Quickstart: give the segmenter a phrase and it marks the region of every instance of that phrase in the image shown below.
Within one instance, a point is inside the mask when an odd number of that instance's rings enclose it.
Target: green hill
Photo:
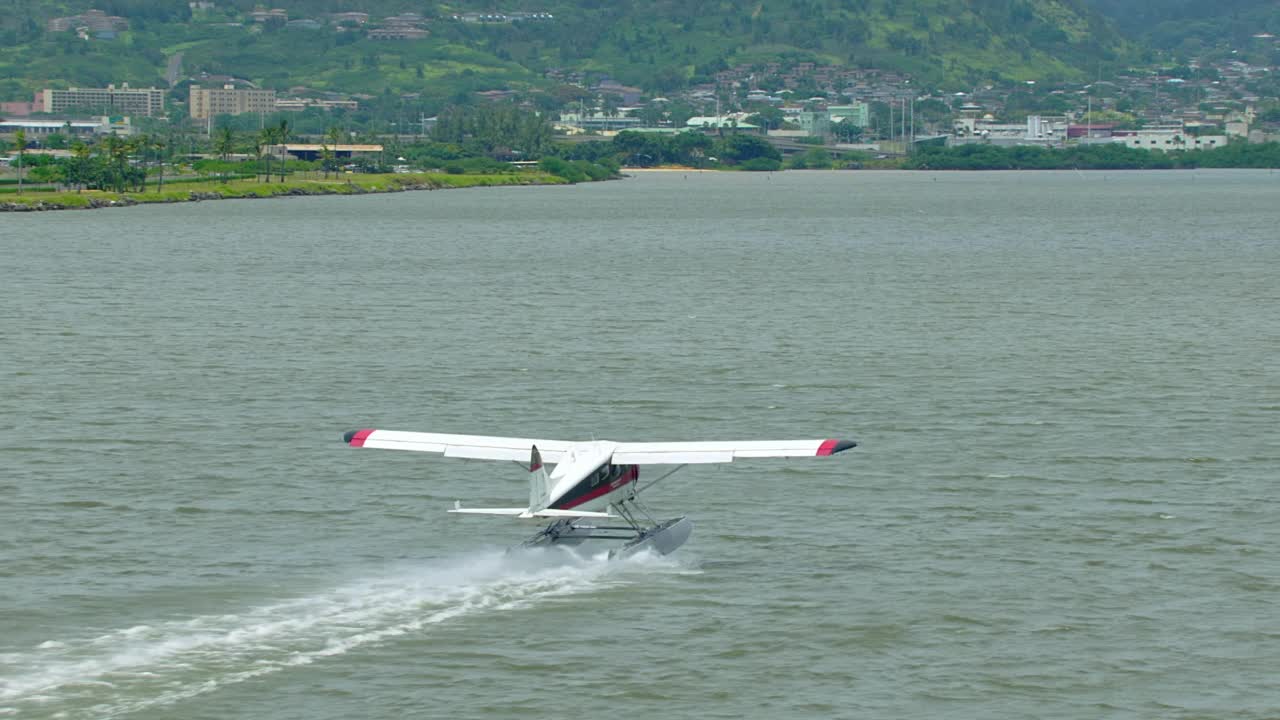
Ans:
[[[927,83],[966,86],[992,80],[1061,80],[1092,76],[1103,66],[1127,61],[1133,51],[1107,20],[1078,0],[798,0],[691,3],[668,0],[563,0],[435,4],[389,0],[280,0],[269,5],[285,9],[292,26],[281,21],[255,22],[245,15],[256,7],[250,0],[215,0],[210,9],[192,9],[185,0],[102,0],[94,2],[14,0],[17,7],[0,22],[0,99],[24,99],[35,89],[48,86],[100,86],[108,82],[162,83],[169,58],[181,52],[183,77],[203,73],[240,77],[279,90],[295,87],[374,95],[416,93],[441,101],[476,89],[554,87],[544,76],[551,69],[600,73],[654,93],[667,93],[711,78],[717,70],[744,63],[791,61],[905,71]],[[93,8],[128,19],[129,29],[84,40],[73,31],[47,31],[48,20]],[[416,40],[377,40],[369,35],[387,16],[405,12],[420,13],[427,36]],[[508,22],[464,22],[452,16],[479,12],[549,12],[554,18]],[[330,12],[366,11],[369,24],[342,29],[331,21]]]
[[[1280,4],[1267,0],[1219,0],[1210,4],[1199,0],[1088,0],[1088,5],[1110,18],[1123,33],[1154,49],[1170,53],[1180,59],[1217,50],[1255,55],[1254,61],[1264,64],[1280,64],[1280,50],[1272,38],[1254,37],[1266,34],[1280,37]]]

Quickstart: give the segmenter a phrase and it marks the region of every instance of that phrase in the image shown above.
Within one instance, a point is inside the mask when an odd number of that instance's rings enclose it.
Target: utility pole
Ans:
[[[888,139],[890,144],[892,144],[894,132],[893,105],[893,99],[891,96],[888,103],[889,111],[889,118],[888,127],[889,135]]]
[[[26,141],[25,130],[20,128],[16,132],[15,137],[18,153],[18,189],[17,194],[22,195],[22,189],[23,173],[25,169],[25,153],[24,153]]]
[[[910,132],[911,146],[914,147],[915,130],[914,119],[914,94],[910,99]]]

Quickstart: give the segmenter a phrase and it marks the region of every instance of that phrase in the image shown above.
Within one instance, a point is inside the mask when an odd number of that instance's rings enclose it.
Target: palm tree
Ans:
[[[273,127],[261,129],[258,136],[259,157],[262,157],[264,149],[266,162],[265,173],[267,182],[271,182],[271,146],[275,145],[275,140],[277,136],[277,129]]]
[[[336,156],[338,145],[340,145],[342,140],[342,131],[336,126],[331,126],[326,132],[325,136],[330,147],[331,156],[330,160],[335,174],[338,167],[336,160]]]
[[[262,149],[263,145],[262,140],[262,133],[256,135],[252,135],[251,138],[253,146],[254,155],[258,162],[254,165],[255,175],[255,182],[261,182],[260,175],[258,170],[262,157]]]
[[[233,129],[228,125],[222,125],[218,130],[215,142],[215,149],[224,164],[223,181],[226,177],[225,166],[229,161],[229,155],[234,152],[235,142],[235,134]]]
[[[114,133],[103,138],[102,146],[106,154],[106,170],[103,185],[110,185],[117,192],[124,192],[122,167],[124,162],[122,158],[124,145],[120,138]]]
[[[326,180],[331,170],[335,170],[336,145],[340,142],[341,137],[340,133],[336,127],[329,127],[321,138],[322,144],[321,153],[322,169]]]
[[[163,192],[164,156],[164,152],[167,147],[166,141],[162,137],[156,136],[151,137],[151,145],[157,152],[158,157],[159,173],[158,181],[159,187],[159,191]]]
[[[17,146],[19,162],[18,163],[18,195],[22,195],[22,188],[23,172],[25,168],[24,154],[26,139],[24,129],[18,129],[15,134],[15,141]]]
[[[105,141],[106,148],[109,157],[113,183],[116,192],[124,193],[128,191],[130,182],[134,178],[129,165],[129,156],[137,149],[136,139],[125,140],[114,134],[108,136]]]
[[[76,140],[72,146],[73,161],[70,165],[70,171],[68,175],[68,182],[77,185],[77,192],[82,192],[88,178],[88,172],[90,153],[90,148],[82,141]]]
[[[277,141],[281,149],[280,166],[280,180],[283,184],[285,180],[286,158],[286,151],[284,147],[289,141],[291,130],[288,120],[282,119],[276,130]]]
[[[141,160],[142,164],[141,173],[141,191],[145,192],[146,188],[147,158],[147,153],[151,146],[151,137],[145,134],[130,138],[127,142],[129,154],[141,153]]]

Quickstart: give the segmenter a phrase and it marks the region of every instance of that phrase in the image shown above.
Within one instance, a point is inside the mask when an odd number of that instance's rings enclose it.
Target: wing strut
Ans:
[[[635,491],[637,495],[641,492],[655,485],[659,482],[669,477],[687,466],[686,464],[681,464],[658,478],[648,483],[641,487],[638,487]]]

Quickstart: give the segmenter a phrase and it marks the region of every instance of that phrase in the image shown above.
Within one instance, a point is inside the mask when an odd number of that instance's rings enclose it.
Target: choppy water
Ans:
[[[0,217],[0,717],[30,718],[521,718],[605,713],[625,717],[1043,717],[1273,718],[1280,714],[1279,512],[1280,328],[1280,177],[1263,171],[1170,173],[912,173],[654,174],[598,185],[215,203]],[[695,518],[694,540],[674,556],[615,563],[543,553],[502,555],[526,530],[503,520],[444,515],[455,497],[479,505],[520,503],[528,491],[517,467],[344,448],[341,432],[361,427],[630,440],[855,436],[863,447],[826,461],[770,461],[690,468],[653,491],[657,509]]]

